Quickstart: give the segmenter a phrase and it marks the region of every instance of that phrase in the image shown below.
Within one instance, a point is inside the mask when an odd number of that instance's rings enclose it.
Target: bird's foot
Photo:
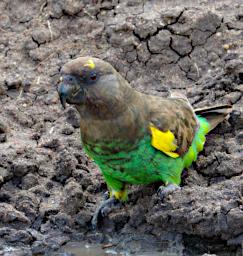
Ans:
[[[104,217],[108,215],[109,211],[110,213],[112,209],[116,209],[121,207],[122,203],[114,197],[112,195],[112,197],[102,202],[96,210],[91,221],[92,229],[95,230],[97,229],[99,221]]]
[[[181,189],[181,187],[175,184],[170,183],[166,186],[160,186],[157,192],[157,193],[161,200],[163,200],[165,196],[166,196],[171,193],[177,190]]]

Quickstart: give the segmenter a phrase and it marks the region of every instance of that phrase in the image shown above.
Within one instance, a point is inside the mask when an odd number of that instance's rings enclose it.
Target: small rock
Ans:
[[[29,189],[30,192],[32,192],[38,196],[45,197],[51,196],[50,195],[49,189],[48,191],[43,184],[41,185],[37,185]]]
[[[51,18],[55,18],[59,19],[62,16],[63,12],[62,13],[64,3],[61,1],[51,1],[48,5],[49,9],[50,7],[50,12],[49,14]]]
[[[5,79],[5,83],[6,85],[8,90],[15,89],[16,89],[20,88],[22,84],[22,80],[18,74],[14,75],[12,75],[8,76],[6,80]]]
[[[52,113],[49,113],[45,114],[43,118],[45,122],[54,122],[55,120],[55,118]],[[53,129],[54,131],[54,128]]]
[[[9,242],[13,243],[20,242],[28,244],[32,242],[30,241],[33,241],[33,239],[30,233],[26,231],[22,230],[17,230],[19,231],[15,230],[17,231],[12,232],[6,236],[5,237],[6,241]]]
[[[46,238],[46,242],[48,247],[54,250],[61,248],[59,247],[61,246],[68,242],[71,239],[67,236],[63,235],[55,235],[57,236],[52,236],[51,238],[51,236]]]
[[[60,193],[56,193],[58,194],[53,194],[48,198],[44,198],[39,207],[41,216],[45,216],[54,215],[58,213],[61,209],[61,201],[63,198],[62,194]]]
[[[128,63],[130,63],[134,62],[137,58],[137,52],[135,51],[129,51],[131,52],[127,52],[126,55],[126,59]]]
[[[78,162],[76,158],[70,153],[66,150],[62,150],[58,155],[55,164],[55,174],[53,178],[58,181],[60,182],[64,182],[67,178],[69,178],[72,173],[76,168],[76,166]]]
[[[23,44],[23,48],[26,50],[32,50],[38,48],[38,46],[37,42],[34,42],[32,38],[28,38]]]
[[[76,14],[80,12],[84,6],[83,2],[81,1],[76,0],[71,2],[66,2],[63,6],[63,11],[69,15],[71,15],[71,16]]]
[[[12,205],[5,203],[0,203],[0,218],[1,222],[6,223],[11,223],[15,222],[20,224],[24,224],[26,225],[30,224],[30,222],[28,218],[21,212],[16,210]]]
[[[35,49],[30,50],[29,53],[29,57],[34,61],[42,61],[49,57],[49,56],[53,54],[53,52],[51,48],[45,47],[41,45],[41,46]]]
[[[135,26],[134,31],[136,35],[140,38],[144,39],[150,35],[154,34],[155,33],[157,28],[155,22],[154,22],[151,20],[146,20],[146,21],[142,19],[143,20],[138,21],[137,26]],[[133,30],[132,26],[131,29],[132,30]]]
[[[36,164],[36,163],[31,162],[31,160],[29,159],[18,159],[14,161],[14,164],[13,162],[11,166],[10,164],[9,170],[14,176],[21,177],[25,175],[30,172],[34,173],[37,172],[38,168]]]
[[[83,193],[82,188],[80,184],[72,180],[64,187],[65,199],[64,206],[67,213],[71,215],[76,214],[80,208],[81,207],[83,206],[84,201],[83,197]]]
[[[233,21],[235,22],[231,21],[233,22],[228,22],[227,25],[228,28],[231,29],[239,30],[243,30],[243,23],[240,21]]]
[[[73,221],[70,215],[68,215],[65,213],[63,213],[59,212],[58,214],[50,216],[51,223],[53,224],[60,230],[67,233],[67,232],[71,232],[71,228],[73,224]]]
[[[10,105],[6,110],[6,113],[15,121],[25,127],[31,128],[33,126],[34,122],[34,117],[30,114],[26,112],[21,111],[19,108],[14,105]]]
[[[161,30],[157,35],[152,37],[149,41],[148,44],[149,48],[152,53],[162,53],[162,50],[167,49],[169,49],[169,45],[171,40],[171,34],[170,32],[166,30]]]
[[[5,182],[13,177],[13,174],[8,170],[2,167],[0,167],[0,184]]]
[[[90,212],[86,210],[82,210],[76,215],[75,219],[75,223],[76,223],[82,228],[86,228],[88,224],[91,220],[92,216]]]
[[[104,234],[99,232],[95,232],[97,233],[92,233],[87,235],[87,237],[86,237],[89,242],[94,243],[102,243],[104,240]]]
[[[23,177],[22,182],[22,189],[25,189],[26,190],[31,188],[37,185],[38,185],[38,180],[37,176],[31,173],[28,173],[27,175]]]
[[[64,126],[61,131],[63,133],[61,134],[69,135],[73,134],[75,130],[74,131],[73,125],[72,127],[69,123],[65,123]]]
[[[52,149],[54,150],[61,146],[60,139],[58,137],[54,137],[54,135],[47,135],[42,137],[41,137],[39,145],[39,147],[42,147]]]
[[[141,223],[145,221],[145,211],[144,207],[140,205],[136,205],[133,209],[132,213],[131,214],[129,222],[132,227],[138,227]]]
[[[16,209],[26,214],[24,215],[26,216],[33,222],[36,218],[38,212],[38,208],[40,203],[40,199],[33,193],[29,191],[27,191],[23,190],[16,194],[15,199],[15,205]]]
[[[38,231],[32,228],[29,228],[25,230],[28,231],[29,235],[30,233],[31,235],[32,236],[34,240],[44,240],[44,235],[42,234]]]
[[[31,246],[31,248],[33,255],[46,255],[44,254],[48,253],[49,249],[47,246],[47,242],[45,241],[41,241],[37,240],[36,242],[35,240]]]
[[[34,42],[35,42],[39,45],[44,44],[54,39],[57,39],[60,35],[59,31],[50,24],[52,23],[49,23],[49,28],[47,28],[43,26],[40,27],[35,29],[32,34],[32,38]]]
[[[171,48],[175,50],[177,52],[182,56],[184,56],[188,54],[192,51],[192,47],[190,39],[187,38],[182,36],[173,36],[172,41]]]
[[[120,212],[111,212],[111,214],[109,216],[110,221],[113,222],[116,228],[116,230],[120,230],[128,223],[130,216],[128,213],[129,212],[122,211],[118,211]],[[143,222],[143,219],[142,220]]]

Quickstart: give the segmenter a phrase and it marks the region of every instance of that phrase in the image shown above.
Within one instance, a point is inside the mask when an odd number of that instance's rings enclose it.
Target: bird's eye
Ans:
[[[94,81],[95,81],[97,77],[96,73],[91,73],[90,75],[90,79]]]

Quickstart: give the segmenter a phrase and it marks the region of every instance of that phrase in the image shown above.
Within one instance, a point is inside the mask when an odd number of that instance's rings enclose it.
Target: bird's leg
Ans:
[[[109,190],[110,191],[105,193],[105,199],[99,206],[95,212],[93,217],[91,221],[92,227],[93,229],[97,229],[98,224],[101,219],[107,215],[113,209],[121,208],[122,202],[126,201],[127,197],[127,191],[126,186],[127,185],[122,182],[111,177],[110,175],[106,175],[104,171],[103,175],[107,184]]]
[[[174,191],[181,189],[181,187],[175,184],[169,183],[168,183],[164,186],[160,186],[157,192],[158,196],[162,199],[160,200],[163,200],[165,196],[166,196]]]
[[[112,197],[102,202],[96,210],[91,221],[92,229],[96,230],[100,219],[104,217],[113,209],[120,208],[121,206],[121,202],[113,196]]]

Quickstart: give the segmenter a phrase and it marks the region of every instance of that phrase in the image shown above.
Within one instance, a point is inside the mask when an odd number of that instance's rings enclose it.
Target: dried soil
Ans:
[[[85,241],[104,244],[112,243],[114,249],[140,255],[144,252],[166,251],[172,255],[205,255],[209,253],[219,255],[242,255],[243,241],[243,170],[242,166],[243,118],[242,106],[243,76],[243,0],[228,1],[212,0],[163,1],[115,0],[110,1],[46,0],[1,0],[0,5],[0,196],[0,255],[51,255],[70,240]],[[228,120],[217,127],[208,137],[205,147],[198,160],[183,176],[182,191],[171,194],[162,202],[155,194],[159,184],[131,187],[128,203],[121,209],[115,210],[108,215],[97,232],[91,230],[90,219],[107,188],[96,166],[83,152],[80,143],[79,116],[71,106],[64,112],[60,105],[56,89],[60,68],[71,59],[86,55],[91,55],[107,60],[137,89],[146,93],[167,96],[170,90],[178,90],[186,94],[194,107],[225,103],[232,103],[235,107]]]

